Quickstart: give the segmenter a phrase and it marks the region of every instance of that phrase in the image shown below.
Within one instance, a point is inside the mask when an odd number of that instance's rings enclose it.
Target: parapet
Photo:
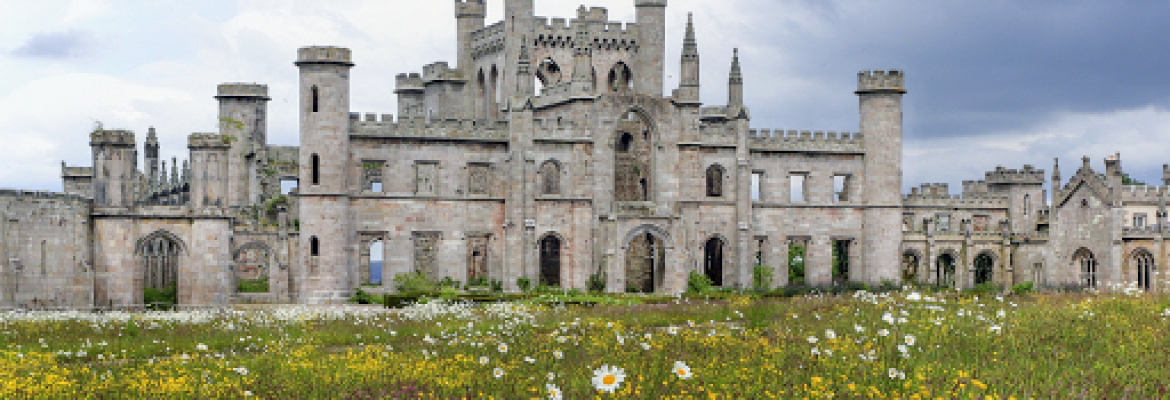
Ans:
[[[427,65],[423,67],[422,81],[425,83],[440,81],[463,80],[458,70],[451,69],[448,63],[444,61],[440,61]]]
[[[223,83],[218,85],[216,99],[227,98],[257,98],[265,100],[271,100],[268,96],[268,89],[267,85],[252,83]]]
[[[897,93],[902,94],[906,93],[904,86],[904,74],[899,70],[891,70],[887,71],[877,70],[871,71],[862,71],[858,73],[858,89],[855,94],[890,93]]]
[[[91,178],[93,175],[93,167],[72,167],[66,166],[62,161],[62,178]]]
[[[581,6],[578,10],[578,19],[593,22],[609,22],[608,10],[603,7],[594,7],[588,8]]]
[[[395,93],[397,94],[401,92],[421,92],[425,90],[425,86],[422,78],[419,73],[412,73],[408,74],[398,74],[396,77],[396,88]]]
[[[188,148],[194,150],[198,149],[213,150],[227,150],[230,146],[231,141],[229,136],[213,133],[192,133],[188,138]]]
[[[487,141],[492,142],[507,141],[509,133],[507,121],[496,121],[461,119],[436,119],[429,122],[422,118],[401,118],[396,122],[391,114],[380,114],[366,113],[364,121],[361,113],[350,113],[350,135],[358,137],[380,137],[417,138],[447,140]]]
[[[635,0],[635,7],[648,7],[652,6],[667,7],[668,0]]]
[[[347,48],[326,46],[313,46],[311,47],[305,47],[298,49],[298,58],[294,65],[309,64],[338,64],[353,67],[351,50]]]
[[[1168,197],[1168,187],[1163,185],[1122,185],[1123,189],[1121,193],[1122,202],[1133,202],[1156,203],[1162,198]]]
[[[998,167],[993,171],[985,172],[985,181],[989,184],[1045,184],[1045,179],[1044,170],[1035,169],[1032,165],[1024,165],[1023,169],[1019,170]]]
[[[134,132],[127,130],[108,130],[100,129],[91,133],[91,146],[103,145],[122,146],[136,147]]]
[[[828,131],[804,131],[776,129],[749,129],[748,134],[748,144],[752,151],[808,152],[860,153],[864,153],[864,136],[860,133],[856,133]]]
[[[959,208],[1006,208],[1009,204],[1006,196],[975,192],[958,195],[953,195],[949,193],[948,183],[928,183],[921,185],[917,188],[911,188],[911,193],[903,197],[903,206],[928,207]],[[977,186],[982,181],[964,181],[965,189],[973,185]]]
[[[482,18],[486,16],[486,6],[484,0],[455,0],[455,9],[457,18],[470,17],[475,17]]]

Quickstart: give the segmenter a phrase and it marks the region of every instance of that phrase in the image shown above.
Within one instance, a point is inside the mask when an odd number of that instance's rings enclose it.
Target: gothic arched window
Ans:
[[[560,194],[560,188],[559,181],[561,173],[560,167],[556,161],[550,160],[545,162],[541,165],[539,174],[541,178],[541,193],[547,195],[553,195]]]
[[[723,175],[724,173],[722,167],[716,164],[709,167],[706,172],[706,192],[708,197],[722,197],[723,189]]]

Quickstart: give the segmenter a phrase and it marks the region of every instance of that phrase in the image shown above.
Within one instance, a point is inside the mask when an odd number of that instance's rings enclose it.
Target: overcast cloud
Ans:
[[[882,1],[670,0],[666,92],[677,85],[678,60],[687,11],[694,11],[703,68],[703,101],[710,105],[725,104],[727,75],[733,47],[740,47],[753,128],[857,131],[856,72],[867,69],[903,69],[907,75],[905,106],[904,188],[927,182],[947,182],[956,192],[962,180],[978,179],[998,165],[1016,169],[1027,163],[1049,171],[1058,156],[1067,180],[1087,154],[1099,170],[1105,156],[1120,151],[1125,171],[1149,183],[1160,183],[1162,163],[1170,162],[1162,138],[1170,138],[1170,62],[1169,2],[1031,1],[988,0],[975,2]],[[178,2],[94,0],[48,0],[33,2],[5,2],[0,11],[0,111],[0,187],[61,191],[60,164],[90,165],[87,135],[96,120],[108,128],[133,129],[141,142],[149,126],[158,128],[164,156],[186,158],[186,134],[216,130],[215,86],[223,82],[258,82],[270,85],[270,142],[295,145],[297,139],[295,50],[304,45],[338,45],[352,48],[357,65],[352,74],[353,111],[394,113],[394,74],[421,70],[421,65],[440,60],[455,62],[453,1],[359,0],[261,0]],[[581,1],[537,0],[538,15],[572,17]],[[609,7],[611,19],[633,21],[633,0],[594,0],[585,5]],[[489,0],[489,22],[501,19],[503,0]]]

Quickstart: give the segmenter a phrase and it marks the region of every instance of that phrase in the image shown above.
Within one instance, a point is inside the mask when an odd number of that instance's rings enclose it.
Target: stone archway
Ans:
[[[994,283],[994,271],[995,261],[993,256],[989,252],[985,251],[977,255],[974,260],[974,267],[975,271],[974,280],[974,285],[989,284]]]
[[[236,284],[234,291],[244,293],[269,293],[274,292],[273,287],[276,283],[272,276],[272,267],[274,267],[275,254],[265,243],[253,241],[242,245],[235,253],[233,257],[235,265],[234,276]]]
[[[670,250],[670,237],[659,227],[647,224],[638,227],[630,231],[625,238],[624,257],[624,275],[625,285],[617,290],[649,293],[658,292],[667,287],[666,265],[667,255]]]
[[[540,284],[552,287],[561,287],[562,268],[561,257],[563,249],[563,242],[557,235],[549,233],[545,235],[540,241]]]
[[[143,280],[139,290],[143,297],[142,304],[159,303],[178,304],[180,283],[179,274],[181,262],[187,257],[187,247],[179,237],[166,230],[158,230],[138,240],[135,251],[135,256]]]
[[[1083,286],[1092,288],[1096,287],[1097,281],[1097,262],[1093,253],[1088,249],[1083,247],[1075,251],[1072,258],[1073,266],[1080,271],[1080,281]]]
[[[939,255],[936,261],[936,277],[935,281],[938,286],[949,287],[953,287],[955,283],[956,259],[951,252],[945,252]]]

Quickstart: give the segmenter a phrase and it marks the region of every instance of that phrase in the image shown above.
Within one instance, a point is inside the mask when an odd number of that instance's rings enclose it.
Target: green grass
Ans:
[[[605,305],[641,296],[569,296],[601,304],[587,307],[565,307],[517,303],[472,307],[443,304],[420,305],[400,311],[368,309],[359,313],[328,313],[302,309],[296,312],[200,313],[96,314],[0,314],[0,398],[239,398],[247,391],[260,398],[334,398],[357,395],[375,398],[402,398],[411,393],[440,398],[544,398],[545,384],[555,384],[568,399],[599,397],[590,380],[602,364],[623,368],[627,376],[614,393],[601,398],[741,398],[750,392],[753,397],[936,398],[1166,398],[1170,389],[1170,342],[1163,339],[1170,319],[1170,297],[1072,294],[1031,294],[1001,298],[948,292],[907,299],[907,293],[827,295],[765,299],[726,294],[714,300],[680,298],[655,304]],[[676,361],[685,362],[694,377],[681,380],[671,368]],[[502,368],[504,377],[493,378],[495,368]]]

